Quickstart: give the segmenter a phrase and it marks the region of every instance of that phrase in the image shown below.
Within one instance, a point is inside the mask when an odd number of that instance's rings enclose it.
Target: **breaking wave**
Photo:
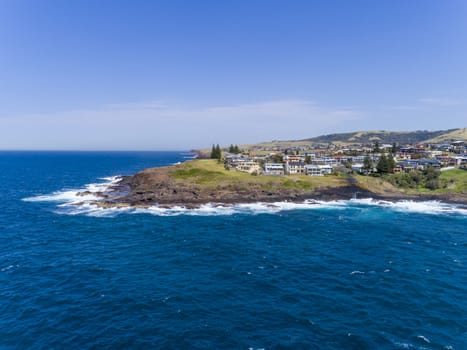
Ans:
[[[394,201],[378,200],[373,198],[327,201],[309,200],[300,203],[290,202],[273,202],[269,203],[263,202],[229,205],[214,203],[203,204],[198,208],[186,208],[182,206],[176,206],[169,208],[157,206],[152,206],[147,208],[125,207],[101,208],[93,203],[100,199],[98,192],[104,192],[112,185],[117,183],[121,179],[120,175],[111,177],[100,178],[101,182],[89,184],[80,189],[67,189],[49,194],[24,198],[23,201],[32,202],[57,202],[56,213],[71,215],[83,215],[101,217],[113,217],[120,214],[150,214],[160,216],[195,215],[204,216],[243,214],[274,214],[285,211],[296,210],[308,210],[325,209],[341,210],[351,208],[358,210],[370,207],[377,207],[383,210],[390,210],[400,212],[429,214],[434,215],[448,215],[467,216],[467,206],[451,204],[435,201],[420,201],[404,200]]]
[[[99,178],[102,182],[89,184],[80,189],[69,189],[22,199],[27,202],[58,202],[56,212],[60,214],[97,216],[102,217],[111,217],[121,214],[149,214],[161,216],[192,215],[210,216],[215,215],[250,214],[275,214],[283,211],[294,210],[332,209],[337,210],[350,208],[359,209],[370,207],[378,207],[384,210],[391,210],[400,212],[430,214],[435,215],[450,215],[467,216],[467,208],[461,205],[449,204],[437,201],[419,201],[403,200],[392,202],[370,198],[330,201],[307,200],[301,203],[283,202],[266,203],[262,202],[243,204],[227,205],[212,203],[202,205],[198,208],[191,209],[180,206],[168,208],[156,206],[145,208],[125,207],[101,208],[93,203],[99,199],[98,193],[107,191],[108,187],[118,182],[122,178],[118,176]]]
[[[114,176],[99,178],[101,182],[88,184],[79,189],[66,189],[48,194],[44,195],[40,195],[24,198],[23,201],[30,202],[60,202],[64,205],[88,204],[99,199],[98,192],[104,192],[112,185],[117,183],[122,178],[119,176]]]

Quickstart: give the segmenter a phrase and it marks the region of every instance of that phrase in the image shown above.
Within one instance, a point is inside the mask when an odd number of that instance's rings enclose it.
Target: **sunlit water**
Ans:
[[[467,216],[465,208],[434,202],[382,202],[366,199],[352,201],[258,204],[223,207],[208,205],[196,210],[151,208],[147,209],[99,209],[88,203],[76,207],[76,192],[84,189],[95,191],[102,189],[118,175],[127,175],[147,167],[171,164],[185,160],[191,155],[179,152],[59,153],[0,152],[0,297],[0,349],[82,349],[89,348],[126,349],[131,348],[206,349],[467,349]]]

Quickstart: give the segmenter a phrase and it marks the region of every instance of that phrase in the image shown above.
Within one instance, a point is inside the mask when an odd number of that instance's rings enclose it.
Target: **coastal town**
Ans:
[[[409,173],[415,170],[424,170],[431,168],[442,171],[454,169],[467,169],[467,143],[463,140],[454,140],[450,142],[436,143],[402,144],[381,144],[377,141],[370,144],[363,144],[341,145],[333,143],[321,143],[305,146],[286,148],[265,146],[242,150],[237,146],[232,145],[221,152],[219,146],[212,146],[211,157],[224,161],[225,169],[244,172],[254,175],[273,176],[296,175],[322,176],[343,173],[356,173],[366,175],[382,173]]]
[[[447,202],[465,204],[467,191],[467,145],[464,135],[465,129],[457,129],[453,132],[438,132],[443,139],[439,142],[392,142],[396,137],[410,139],[426,137],[426,132],[387,133],[378,139],[374,139],[375,132],[357,132],[366,142],[341,142],[277,141],[248,145],[224,147],[212,144],[212,149],[194,151],[189,155],[195,158],[169,166],[148,168],[130,176],[125,176],[113,184],[92,203],[102,208],[125,207],[147,208],[152,206],[196,208],[213,203],[217,205],[232,205],[262,202],[301,202],[305,200],[347,200],[353,198],[374,198],[388,200],[441,200]],[[348,139],[349,134],[320,135],[320,139],[336,138]],[[450,137],[460,134],[460,139]],[[89,195],[85,192],[79,195]]]

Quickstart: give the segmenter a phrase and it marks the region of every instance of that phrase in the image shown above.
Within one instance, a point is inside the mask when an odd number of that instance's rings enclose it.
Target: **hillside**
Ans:
[[[459,129],[456,129],[433,138],[426,141],[424,142],[431,143],[437,143],[455,140],[467,140],[467,128],[463,128]]]
[[[377,140],[381,143],[391,143],[395,142],[399,144],[413,144],[425,142],[427,140],[437,138],[442,139],[445,134],[451,134],[459,129],[452,129],[450,130],[428,131],[398,132],[384,131],[363,131],[351,133],[333,134],[316,137],[306,140],[316,143],[340,142],[345,143],[372,143]]]
[[[275,141],[259,143],[259,144],[242,145],[242,149],[253,149],[279,147],[283,148],[300,147],[313,144],[326,143],[332,143],[345,145],[348,144],[373,144],[376,140],[381,144],[393,144],[391,143],[404,144],[433,143],[447,142],[455,140],[467,140],[467,128],[432,131],[421,131],[421,130],[409,132],[381,131],[361,131],[355,132],[330,134],[301,140]]]

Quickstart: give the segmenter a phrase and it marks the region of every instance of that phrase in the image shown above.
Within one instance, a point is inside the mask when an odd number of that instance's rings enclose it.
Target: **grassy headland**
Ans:
[[[147,169],[132,176],[124,178],[116,187],[125,187],[129,188],[128,194],[120,197],[110,197],[98,202],[103,206],[148,206],[152,205],[196,207],[208,203],[222,203],[226,204],[258,202],[291,201],[301,201],[305,199],[347,199],[352,197],[354,193],[363,191],[346,177],[340,176],[312,177],[303,175],[297,176],[257,176],[242,172],[226,170],[223,164],[216,160],[199,159],[172,166]]]
[[[258,202],[293,201],[300,201],[308,199],[331,200],[370,197],[392,199],[435,199],[466,203],[467,193],[467,171],[461,170],[443,171],[442,178],[449,184],[446,188],[432,191],[424,189],[405,189],[397,187],[384,177],[377,177],[357,175],[333,175],[316,177],[303,175],[273,176],[261,176],[225,169],[223,164],[216,160],[204,159],[197,159],[173,166],[147,169],[132,176],[126,177],[118,186],[126,186],[129,190],[125,196],[117,197],[108,197],[98,203],[103,206],[152,206],[150,205],[195,207],[208,203],[222,203],[226,204]]]

